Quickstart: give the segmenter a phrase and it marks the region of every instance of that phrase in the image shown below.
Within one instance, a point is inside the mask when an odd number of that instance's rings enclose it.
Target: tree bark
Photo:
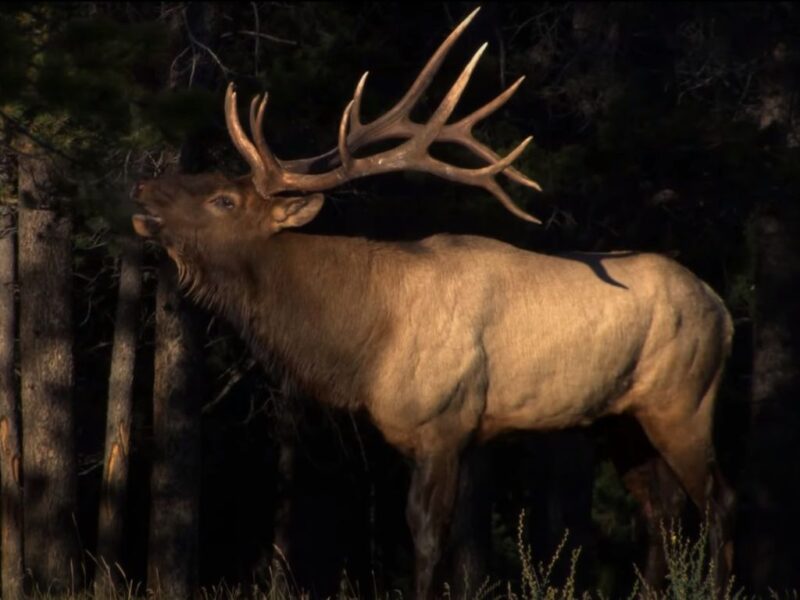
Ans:
[[[200,483],[200,414],[202,386],[199,370],[201,357],[195,310],[177,289],[175,266],[165,258],[160,268],[156,304],[156,344],[153,419],[154,455],[151,479],[151,509],[148,560],[148,587],[168,598],[190,598],[197,583],[199,491]]]
[[[293,497],[297,464],[296,455],[297,438],[298,434],[296,425],[299,412],[296,398],[283,398],[271,401],[286,404],[276,409],[276,419],[275,434],[278,449],[276,493],[277,503],[274,519],[273,554],[272,567],[287,569],[291,563],[292,553],[292,537]]]
[[[797,507],[800,502],[800,470],[797,460],[786,459],[800,455],[797,432],[800,427],[800,287],[800,212],[795,189],[781,195],[781,186],[776,186],[769,200],[760,202],[755,215],[755,295],[751,430],[740,493],[742,497],[736,560],[746,582],[760,592],[800,587],[800,554],[795,533],[800,526]],[[795,56],[797,48],[792,39],[784,34],[774,36],[771,51],[765,55],[759,82],[759,100],[753,114],[760,129],[769,130],[770,143],[783,150],[798,146],[799,139],[796,115],[799,107]],[[783,28],[772,22],[777,31]]]
[[[0,545],[0,577],[2,581],[2,598],[15,600],[23,596],[22,488],[20,479],[21,455],[18,424],[18,411],[17,384],[15,374],[15,347],[16,309],[15,297],[16,273],[14,205],[12,189],[16,178],[16,168],[13,157],[9,152],[0,157]]]
[[[71,249],[72,224],[60,168],[51,156],[34,154],[30,148],[19,154],[19,252],[21,391],[25,524],[25,562],[35,584],[54,591],[68,586],[79,571],[77,534],[75,524],[77,493],[76,461],[74,449],[73,360],[72,348]]]
[[[192,303],[183,297],[178,288],[174,264],[164,256],[160,267],[156,303],[156,346],[153,407],[154,456],[151,477],[151,508],[148,559],[148,586],[169,598],[189,598],[197,586],[201,441],[201,410],[205,388],[202,373],[202,351],[199,328],[199,313]],[[208,48],[215,48],[219,13],[210,3],[189,3],[181,13],[174,13],[171,29],[173,41],[182,39],[184,30],[190,31],[192,47],[196,51],[197,42]],[[193,78],[189,85],[211,88],[216,68],[204,50],[193,57]],[[204,148],[193,139],[187,139],[180,151],[180,166],[183,171],[196,172],[203,169]],[[170,77],[169,88],[181,87],[182,83]]]
[[[762,208],[756,219],[756,301],[754,325],[753,412],[749,449],[743,476],[740,527],[736,548],[738,565],[747,582],[758,590],[797,588],[800,584],[800,551],[795,534],[800,525],[797,507],[800,503],[800,491],[796,483],[800,478],[798,462],[786,458],[800,455],[800,442],[796,434],[800,427],[800,343],[800,288],[796,285],[800,278],[800,209],[793,198]]]
[[[99,510],[97,559],[109,571],[96,574],[96,582],[112,584],[116,582],[118,573],[115,564],[119,563],[123,539],[128,483],[130,448],[130,436],[133,398],[132,389],[136,353],[138,309],[141,293],[141,241],[124,236],[121,240],[120,276],[109,382],[105,445],[104,467]]]

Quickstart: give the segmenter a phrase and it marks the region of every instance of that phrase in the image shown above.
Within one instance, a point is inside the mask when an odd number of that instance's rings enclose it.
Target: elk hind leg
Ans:
[[[615,466],[625,488],[637,504],[638,522],[643,530],[638,536],[645,558],[643,573],[645,581],[656,590],[661,587],[667,573],[667,568],[662,541],[662,526],[681,516],[688,503],[688,497],[674,473],[648,439],[639,423],[626,415],[607,421],[604,425],[606,436],[605,450]]]
[[[660,456],[653,456],[648,460],[626,471],[622,476],[623,483],[630,494],[637,501],[639,508],[639,515],[645,529],[646,559],[643,576],[650,587],[660,588],[667,574],[667,566],[662,541],[662,527],[681,516],[688,499],[679,482],[670,468]]]
[[[708,511],[709,539],[712,555],[716,561],[718,578],[722,582],[726,581],[732,569],[733,548],[732,543],[732,522],[734,507],[734,495],[719,469],[714,458],[712,432],[713,404],[717,385],[712,385],[694,411],[641,414],[637,417],[649,439],[672,470],[691,499],[701,513]]]

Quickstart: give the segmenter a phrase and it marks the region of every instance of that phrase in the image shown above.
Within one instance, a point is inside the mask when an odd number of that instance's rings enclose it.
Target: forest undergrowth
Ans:
[[[609,597],[600,589],[581,589],[578,584],[581,552],[580,547],[565,553],[570,531],[565,531],[560,543],[549,560],[537,560],[524,537],[525,512],[522,511],[517,525],[516,546],[521,570],[516,581],[498,581],[488,577],[479,585],[462,585],[466,592],[452,593],[450,584],[444,585],[438,596],[447,600],[466,598],[470,600],[604,600]],[[648,584],[638,567],[632,566],[636,576],[634,586],[624,598],[646,600],[750,600],[755,598],[737,585],[732,576],[723,587],[717,581],[717,565],[709,550],[709,526],[706,520],[695,537],[687,535],[678,521],[661,525],[661,539],[667,566],[667,575],[663,588],[657,589]],[[294,580],[291,569],[284,560],[274,560],[265,581],[248,585],[229,585],[225,583],[200,589],[195,597],[201,600],[303,600],[312,598],[311,594],[300,588]],[[169,596],[127,580],[122,572],[114,571],[107,565],[97,565],[97,582],[93,588],[75,584],[73,591],[57,595],[37,590],[32,597],[38,600],[118,600],[165,599]],[[359,600],[366,598],[385,600],[402,600],[406,595],[400,589],[380,590],[376,584],[371,590],[361,590],[343,571],[337,592],[328,597],[337,600]],[[798,591],[771,591],[767,599],[776,600],[800,598]],[[556,577],[557,567],[567,564],[562,577]]]

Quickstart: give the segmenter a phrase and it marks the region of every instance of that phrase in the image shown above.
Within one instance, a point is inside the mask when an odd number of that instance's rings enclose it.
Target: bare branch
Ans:
[[[276,36],[269,34],[257,31],[245,30],[239,30],[235,32],[242,35],[253,36],[259,38],[267,40],[275,43],[288,45],[295,46],[299,45],[297,41],[287,39]],[[226,35],[231,35],[229,34],[223,34]]]
[[[225,77],[237,74],[234,70],[226,66],[212,49],[198,40],[191,31],[185,11],[184,11],[182,15],[187,34],[192,44],[204,50],[216,63],[222,71]]]

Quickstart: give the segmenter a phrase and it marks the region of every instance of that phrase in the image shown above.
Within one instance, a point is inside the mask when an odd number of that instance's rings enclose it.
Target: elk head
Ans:
[[[249,177],[230,178],[218,172],[208,174],[167,176],[157,180],[137,183],[133,193],[137,203],[146,211],[133,216],[133,226],[137,234],[158,240],[178,266],[181,280],[190,274],[190,267],[221,257],[238,255],[236,249],[248,240],[267,238],[284,228],[301,226],[313,219],[322,207],[324,197],[319,193],[296,196],[277,196],[261,197]]]
[[[533,138],[528,137],[506,156],[502,158],[472,135],[474,125],[495,111],[510,98],[522,82],[522,77],[492,101],[455,123],[447,122],[463,92],[486,44],[477,51],[427,123],[416,123],[410,119],[411,111],[432,80],[448,52],[476,14],[477,8],[448,37],[433,55],[404,96],[394,107],[372,122],[365,124],[360,120],[360,107],[367,75],[363,75],[340,121],[337,147],[319,156],[291,161],[279,160],[271,151],[264,138],[262,125],[268,96],[253,98],[250,107],[251,140],[245,133],[238,117],[236,90],[232,83],[228,86],[225,99],[226,124],[233,143],[250,166],[251,174],[240,178],[230,178],[222,174],[178,175],[136,184],[134,196],[145,212],[133,217],[134,230],[141,236],[157,238],[181,268],[194,252],[219,253],[231,251],[239,243],[254,236],[264,239],[286,228],[301,226],[313,219],[322,207],[324,197],[319,193],[360,177],[402,170],[422,171],[457,182],[482,187],[491,193],[514,215],[531,222],[541,222],[517,206],[495,180],[496,175],[501,173],[520,184],[539,190],[538,184],[510,166]],[[479,168],[463,168],[432,158],[428,149],[435,142],[456,143],[489,164]],[[354,157],[355,152],[371,144],[390,139],[402,141],[397,147],[364,157]]]

